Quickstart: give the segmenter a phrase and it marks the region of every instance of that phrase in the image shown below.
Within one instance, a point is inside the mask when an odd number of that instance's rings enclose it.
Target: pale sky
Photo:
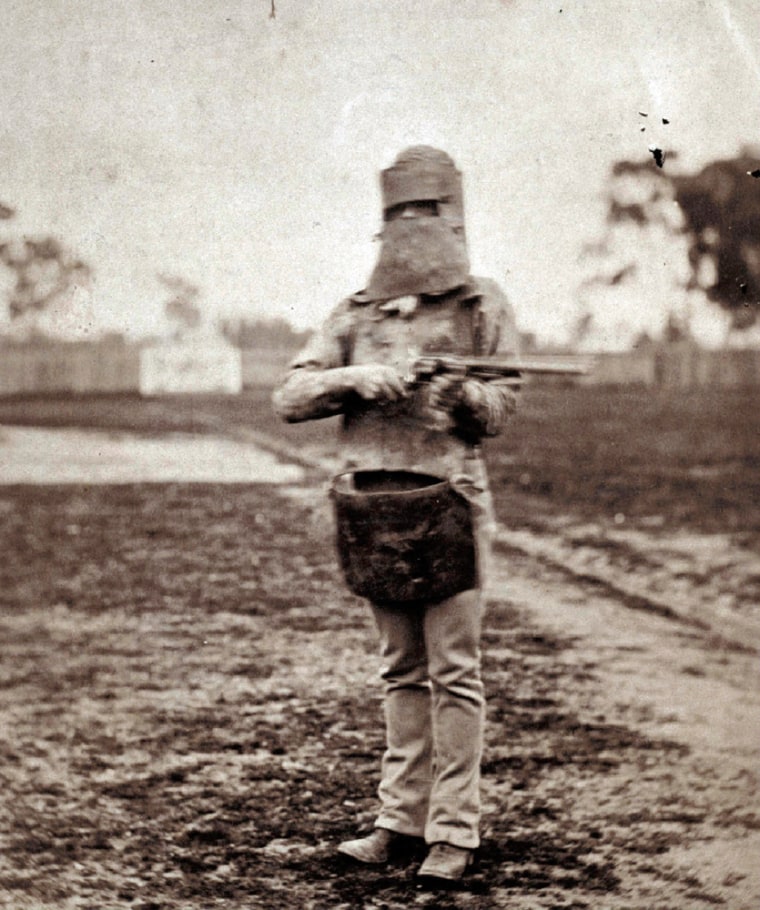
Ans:
[[[166,293],[155,275],[176,274],[200,286],[207,315],[287,316],[297,327],[314,327],[341,297],[363,287],[378,253],[373,238],[380,226],[379,172],[406,145],[424,142],[447,149],[464,173],[468,239],[474,272],[496,278],[510,295],[521,327],[553,341],[565,338],[579,312],[578,286],[590,266],[578,260],[582,247],[604,231],[604,189],[610,165],[619,158],[646,158],[650,143],[680,155],[680,167],[694,169],[760,139],[760,20],[756,0],[436,0],[276,0],[276,18],[265,0],[3,0],[0,64],[3,92],[0,108],[0,201],[18,212],[13,220],[0,222],[0,238],[53,233],[94,268],[92,285],[64,321],[139,334],[163,330]],[[661,251],[652,285],[631,292],[622,317],[602,295],[594,304],[613,344],[635,327],[659,328],[668,305],[668,250]]]

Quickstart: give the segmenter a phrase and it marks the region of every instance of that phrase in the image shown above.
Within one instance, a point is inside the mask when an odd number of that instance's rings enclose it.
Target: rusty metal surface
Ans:
[[[357,594],[378,603],[436,602],[475,585],[476,561],[472,516],[469,505],[447,482],[435,477],[408,472],[361,471],[339,475],[334,481],[331,490],[336,516],[338,553],[348,586]]]

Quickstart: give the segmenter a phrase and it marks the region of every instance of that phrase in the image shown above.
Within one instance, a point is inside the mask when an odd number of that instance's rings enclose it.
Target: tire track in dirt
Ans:
[[[499,560],[492,598],[509,602],[549,637],[558,636],[571,643],[560,659],[589,674],[591,685],[578,682],[553,695],[583,722],[605,723],[620,731],[622,747],[608,749],[599,736],[593,780],[571,772],[563,777],[563,789],[553,796],[568,826],[580,832],[597,831],[600,856],[612,864],[618,879],[617,898],[601,902],[600,906],[697,908],[717,905],[746,910],[760,903],[760,877],[755,860],[760,853],[760,815],[757,811],[760,713],[760,679],[755,655],[723,645],[707,634],[652,614],[620,609],[615,597],[579,579],[569,584],[567,573],[515,553]],[[551,746],[556,724],[552,718],[543,744],[551,756],[562,755],[562,744]],[[635,754],[625,748],[626,741],[652,744]]]
[[[623,606],[648,612],[707,633],[736,647],[756,652],[760,649],[760,617],[757,612],[760,577],[760,556],[733,547],[725,540],[716,540],[709,562],[698,564],[694,554],[687,551],[669,556],[678,567],[669,564],[668,539],[646,538],[644,534],[629,535],[620,542],[615,541],[612,533],[596,527],[593,535],[581,534],[572,526],[560,534],[547,528],[541,532],[508,529],[502,525],[495,536],[496,544],[506,552],[519,552],[550,566],[561,569],[581,581],[593,583],[617,598]]]

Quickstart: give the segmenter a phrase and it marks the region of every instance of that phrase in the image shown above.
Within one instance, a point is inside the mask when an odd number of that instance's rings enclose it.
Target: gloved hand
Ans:
[[[428,391],[429,428],[441,431],[457,430],[476,440],[485,435],[494,435],[502,429],[508,416],[515,408],[515,394],[511,389],[500,387],[498,383],[486,383],[454,374],[442,374],[432,378]]]
[[[406,383],[399,372],[391,366],[379,364],[366,364],[325,369],[293,368],[273,398],[274,409],[286,420],[291,423],[331,416],[342,413],[356,405],[351,396],[357,395],[367,401],[375,401],[379,404],[404,398],[408,395]]]
[[[426,407],[426,418],[425,422],[429,429],[444,432],[454,429],[455,423],[452,413],[461,401],[462,391],[465,381],[465,377],[454,373],[435,374],[431,379],[427,388]]]
[[[428,407],[434,411],[441,411],[449,415],[460,405],[468,408],[479,406],[482,401],[481,383],[453,373],[445,373],[433,376],[428,387]]]
[[[393,367],[382,364],[366,364],[346,367],[342,368],[343,377],[348,385],[363,399],[373,401],[396,401],[406,397],[408,393],[406,384],[401,374]]]

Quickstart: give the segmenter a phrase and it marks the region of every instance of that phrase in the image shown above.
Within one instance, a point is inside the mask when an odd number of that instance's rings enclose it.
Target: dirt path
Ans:
[[[757,739],[760,723],[757,655],[715,639],[708,630],[638,608],[644,605],[515,549],[499,551],[484,638],[484,672],[488,695],[487,746],[483,764],[484,834],[479,866],[460,891],[439,895],[419,890],[412,865],[375,871],[347,869],[334,854],[335,842],[372,821],[382,737],[375,635],[365,605],[347,594],[336,571],[321,491],[314,487],[222,484],[138,484],[134,485],[0,487],[1,603],[0,740],[0,906],[5,910],[235,910],[457,908],[660,910],[754,910],[760,903]]]
[[[624,605],[619,598],[598,592],[595,587],[515,553],[500,558],[495,588],[546,633],[569,642],[558,661],[565,667],[588,671],[589,679],[556,695],[564,707],[588,722],[599,720],[622,727],[635,739],[654,744],[634,758],[614,747],[595,757],[609,766],[591,779],[579,773],[554,794],[554,810],[580,833],[597,830],[599,858],[613,865],[619,880],[618,897],[602,899],[594,906],[644,908],[725,906],[735,910],[760,906],[760,819],[757,787],[760,749],[760,677],[757,654],[724,644],[687,624]],[[489,659],[499,661],[498,633],[492,632]]]

